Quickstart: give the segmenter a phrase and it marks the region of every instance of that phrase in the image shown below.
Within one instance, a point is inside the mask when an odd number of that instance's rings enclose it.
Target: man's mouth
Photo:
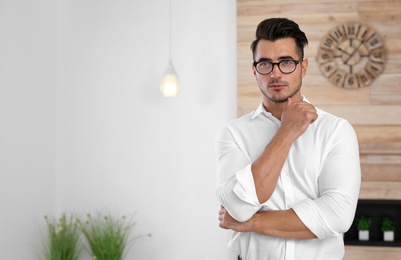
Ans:
[[[281,88],[285,87],[285,84],[280,84],[274,83],[276,84],[269,84],[269,87],[274,89]]]

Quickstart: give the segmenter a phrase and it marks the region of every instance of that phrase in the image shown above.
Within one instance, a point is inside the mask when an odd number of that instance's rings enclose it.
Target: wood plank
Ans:
[[[393,37],[390,37],[390,35],[387,35],[387,37],[385,39],[386,50],[388,59],[390,58],[394,58],[393,55],[397,55],[401,54],[401,42],[400,44],[401,39],[400,34],[401,36],[401,31],[399,30],[396,31],[397,35]],[[401,69],[399,66],[397,73]],[[398,25],[393,25],[399,27],[400,29],[399,23]]]
[[[400,49],[400,53],[398,53],[394,50],[392,50],[391,55],[387,55],[386,59],[387,59],[384,71],[384,73],[395,74],[400,74],[401,72],[401,46]],[[398,39],[398,41],[401,42],[401,38]]]
[[[400,14],[401,9],[394,8],[396,9],[388,10],[383,10],[364,12],[360,12],[359,16],[360,16],[361,21],[367,22],[368,23],[380,21],[397,20],[401,20],[401,12]]]
[[[389,0],[385,1],[380,1],[382,2],[374,1],[368,1],[364,2],[362,1],[358,1],[358,11],[362,13],[365,12],[370,12],[387,11],[387,12],[395,10],[401,10],[401,2],[397,0]]]
[[[360,157],[361,163],[366,164],[400,164],[401,162],[401,154],[362,154]]]
[[[385,154],[389,155],[396,154],[401,154],[401,143],[392,143],[372,144],[367,144],[361,143],[359,144],[360,154]]]
[[[242,6],[238,6],[237,9],[237,18],[241,18],[239,19],[245,18],[243,21],[248,21],[245,19],[254,16],[265,16],[265,17],[273,15],[281,12],[281,6],[279,5],[266,5],[266,3],[264,4],[254,5]]]
[[[356,125],[401,125],[401,106],[389,105],[350,105],[343,105],[339,106],[329,105],[320,105],[320,108],[326,111],[343,118],[347,119],[351,124]]]
[[[293,1],[293,4],[289,5],[281,5],[281,9],[282,13],[306,13],[310,15],[310,10],[314,10],[315,13],[344,13],[351,12],[355,13],[358,12],[358,6],[357,2],[348,1],[345,3],[333,2],[325,1],[327,2],[317,1],[309,3],[300,3],[300,1]]]
[[[359,144],[360,154],[386,154],[390,155],[395,154],[401,154],[401,143],[377,143],[371,144],[361,143]]]
[[[237,45],[240,44],[247,44],[248,47],[247,47],[249,50],[249,47],[254,38],[257,24],[253,25],[250,25],[246,26],[240,25],[242,26],[237,26]],[[237,52],[238,51],[238,47],[237,48]]]
[[[392,143],[401,142],[401,125],[353,125],[354,129],[358,137],[358,141],[362,143]]]
[[[361,184],[361,188],[359,198],[364,199],[393,199],[400,200],[401,198],[401,183],[399,182],[362,182]]]
[[[274,17],[285,17],[295,21],[300,25],[301,29],[303,29],[303,25],[308,24],[318,24],[331,23],[331,24],[335,23],[333,27],[338,24],[345,22],[353,22],[358,20],[358,12],[347,12],[331,13],[328,17],[327,13],[315,13],[312,15],[306,12],[304,13],[290,13],[280,12],[275,14],[265,15],[267,14],[259,15],[245,16],[237,17],[237,23],[240,25],[252,25],[259,24],[263,20],[267,18]]]
[[[349,245],[345,246],[345,254],[343,260],[381,260],[385,259],[400,260],[401,258],[401,248],[393,247],[382,247],[352,246],[347,246]]]
[[[401,164],[361,164],[362,180],[362,181],[367,182],[384,182],[388,181],[395,182],[401,182]]]
[[[371,104],[374,105],[401,105],[401,94],[394,94],[396,95],[387,94],[381,95],[383,94],[379,95],[373,95],[371,98]]]
[[[371,90],[372,95],[380,95],[385,94],[396,95],[401,94],[401,74],[382,74],[372,83],[370,87],[372,91]]]
[[[249,6],[256,5],[260,5],[264,4],[269,5],[277,5],[277,3],[276,1],[256,0],[237,0],[237,7]],[[295,0],[297,1],[291,0],[281,0],[280,3],[280,5],[291,5],[295,3],[300,4],[298,3],[308,4],[312,3],[321,2],[322,1],[316,0]],[[352,1],[348,0],[337,0],[334,2],[339,3],[344,3],[355,2],[355,0]],[[368,1],[369,0],[364,0],[364,1]],[[361,0],[359,0],[360,3]]]

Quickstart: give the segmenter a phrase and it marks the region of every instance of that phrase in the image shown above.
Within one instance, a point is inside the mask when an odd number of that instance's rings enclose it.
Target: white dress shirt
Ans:
[[[348,230],[353,221],[358,199],[361,179],[358,143],[355,133],[351,125],[345,120],[318,109],[318,119],[293,143],[281,173],[275,189],[270,199],[264,203],[259,203],[256,192],[251,170],[251,164],[259,157],[266,146],[274,136],[282,123],[266,111],[261,103],[257,110],[224,125],[217,134],[216,145],[218,164],[218,180],[217,197],[221,203],[232,217],[241,222],[248,220],[258,211],[293,209],[300,219],[318,238],[309,240],[293,240],[267,236],[251,232],[243,233],[234,232],[229,243],[229,247],[240,255],[243,260],[291,260],[295,259],[304,260],[341,260],[344,255],[344,244],[342,234]]]

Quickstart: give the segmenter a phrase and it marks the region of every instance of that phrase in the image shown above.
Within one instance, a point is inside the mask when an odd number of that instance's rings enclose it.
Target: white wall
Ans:
[[[224,259],[230,259],[226,244],[229,232],[218,229],[217,213],[219,205],[215,197],[215,173],[214,136],[222,123],[235,116],[235,0],[217,1],[173,0],[173,61],[181,80],[182,91],[177,98],[164,99],[159,92],[159,82],[168,62],[169,12],[168,1],[96,0],[75,1],[60,0],[56,3],[50,0],[24,1],[0,1],[0,32],[10,36],[6,44],[0,42],[1,64],[0,78],[1,188],[0,193],[3,207],[1,216],[0,253],[7,259],[33,259],[35,241],[40,235],[38,230],[44,214],[66,211],[84,213],[98,209],[108,209],[123,213],[136,212],[136,233],[152,233],[153,238],[137,240],[127,259]]]
[[[52,0],[30,1],[11,1],[0,1],[0,206],[0,258],[14,260],[34,259],[35,242],[40,238],[39,225],[43,220],[43,214],[54,211],[55,199],[55,148],[56,126],[55,122],[56,94],[56,73],[55,62],[56,58],[55,17],[55,4]]]

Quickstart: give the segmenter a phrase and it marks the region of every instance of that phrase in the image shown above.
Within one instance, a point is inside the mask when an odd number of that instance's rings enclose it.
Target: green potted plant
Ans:
[[[41,259],[50,260],[77,260],[81,253],[82,249],[80,241],[80,232],[77,223],[77,218],[73,215],[66,216],[68,215],[64,212],[59,219],[48,217],[50,216],[45,216],[47,227],[47,238],[45,239],[44,246]]]
[[[357,223],[357,230],[359,231],[358,236],[359,234],[359,240],[365,241],[369,240],[369,231],[372,222],[370,217],[367,217],[362,215],[358,218]]]
[[[135,223],[131,219],[126,217],[127,216],[118,217],[107,214],[98,213],[97,215],[93,216],[88,213],[86,220],[80,222],[80,228],[89,245],[89,251],[94,259],[99,260],[123,260],[127,252],[130,234]]]
[[[396,226],[396,222],[392,219],[388,217],[384,217],[382,220],[381,225],[381,229],[383,232],[384,241],[394,241],[394,233]]]

